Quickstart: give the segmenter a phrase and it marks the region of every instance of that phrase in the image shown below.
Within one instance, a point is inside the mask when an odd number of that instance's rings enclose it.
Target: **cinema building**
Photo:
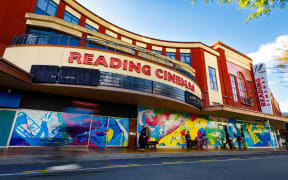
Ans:
[[[128,147],[133,149],[137,147],[137,136],[145,123],[151,130],[150,141],[157,141],[157,148],[172,148],[186,146],[185,135],[188,131],[193,139],[207,137],[209,149],[223,147],[228,136],[232,138],[234,144],[237,145],[236,136],[243,136],[243,146],[249,148],[275,148],[281,146],[280,133],[288,119],[282,116],[277,102],[273,97],[267,84],[267,78],[253,75],[266,71],[264,66],[255,67],[255,73],[253,73],[252,59],[232,48],[218,41],[210,46],[199,42],[185,42],[165,41],[143,36],[126,30],[103,19],[87,9],[74,0],[20,0],[16,6],[14,1],[2,1],[0,8],[0,23],[1,27],[0,44],[0,147],[24,147],[45,146],[54,138],[62,139],[64,145],[69,146],[98,147]],[[66,126],[70,129],[67,137]]]

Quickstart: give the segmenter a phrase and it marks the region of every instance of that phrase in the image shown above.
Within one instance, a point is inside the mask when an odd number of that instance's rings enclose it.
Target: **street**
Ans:
[[[0,179],[67,179],[71,180],[78,179],[123,179],[127,180],[142,179],[195,179],[199,180],[203,179],[217,179],[221,180],[230,179],[236,180],[240,179],[251,180],[256,180],[287,179],[287,167],[288,153],[277,153],[272,154],[262,154],[233,156],[199,157],[187,157],[155,158],[128,159],[118,160],[109,160],[93,161],[77,162],[82,167],[79,169],[71,169],[63,171],[46,171],[48,164],[33,164],[1,165],[0,168]]]

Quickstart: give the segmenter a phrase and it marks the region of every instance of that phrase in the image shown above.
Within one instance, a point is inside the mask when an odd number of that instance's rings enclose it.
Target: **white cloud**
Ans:
[[[281,36],[277,37],[276,41],[274,42],[261,45],[257,52],[250,53],[247,55],[253,59],[253,64],[261,63],[261,62],[266,64],[268,67],[274,64],[276,62],[274,61],[277,57],[281,56],[281,53],[283,53],[283,49],[287,49],[288,47],[288,35],[283,35],[285,36]]]
[[[281,36],[277,37],[275,41],[273,42],[261,45],[257,52],[249,53],[248,56],[253,59],[253,64],[264,63],[265,63],[267,68],[269,85],[271,88],[272,93],[276,99],[279,103],[280,108],[282,112],[288,112],[288,96],[284,95],[286,94],[288,90],[287,86],[288,82],[288,73],[280,73],[276,71],[274,67],[279,63],[276,61],[277,57],[280,57],[283,52],[283,50],[288,49],[288,35],[283,35],[285,36]]]
[[[279,104],[281,112],[288,112],[288,101],[285,101],[280,103]]]

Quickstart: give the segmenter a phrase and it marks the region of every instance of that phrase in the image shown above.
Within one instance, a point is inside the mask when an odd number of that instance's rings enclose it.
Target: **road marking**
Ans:
[[[185,161],[177,161],[173,162],[161,162],[164,164],[172,164],[183,163]]]
[[[105,167],[125,167],[134,166],[138,166],[141,164],[126,164],[124,165],[108,165]]]
[[[231,159],[227,159],[230,160],[238,160],[242,158],[229,158]]]
[[[207,162],[212,161],[216,161],[216,159],[212,159],[208,160],[199,160],[202,161],[209,161]]]
[[[28,173],[35,172],[39,172],[52,171],[50,170],[35,170],[31,171],[24,171],[21,173]]]
[[[110,165],[109,167],[105,166],[107,167],[88,168],[75,169],[59,171],[60,170],[52,172],[67,172],[81,171],[98,170],[113,169],[117,168],[121,168],[138,167],[157,166],[163,166],[172,165],[172,163],[161,163],[159,164],[135,164],[117,165]],[[176,164],[194,164],[201,163],[218,162],[224,162],[233,161],[228,159],[224,160],[220,160],[212,159],[210,160],[191,161],[189,162],[180,162]],[[29,175],[39,175],[47,173],[47,171],[43,172],[39,171],[41,172],[36,172],[18,173],[14,173],[0,174],[0,177],[9,176]],[[257,158],[241,159],[237,159],[240,160],[247,161],[251,160],[266,159],[264,158],[259,158],[255,157]],[[49,171],[51,172],[53,171]]]

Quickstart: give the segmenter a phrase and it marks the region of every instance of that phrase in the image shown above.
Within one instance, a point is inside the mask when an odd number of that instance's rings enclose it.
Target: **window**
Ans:
[[[81,21],[76,17],[74,16],[70,13],[66,11],[65,10],[63,19],[66,21],[79,25],[79,21]]]
[[[238,96],[237,89],[235,81],[235,77],[232,75],[230,75],[231,84],[232,86],[232,90],[233,94],[234,102],[238,102]]]
[[[191,65],[191,58],[190,53],[180,53],[180,61],[185,63]]]
[[[247,89],[246,84],[245,78],[244,77],[242,73],[240,72],[237,73],[238,79],[238,86],[240,94],[241,102],[242,104],[251,105],[250,100],[248,97]]]
[[[154,50],[151,51],[154,52],[158,54],[162,55],[162,51]]]
[[[208,67],[209,73],[210,84],[210,88],[213,89],[217,90],[217,85],[216,72],[214,68],[210,67]]]
[[[252,106],[256,105],[254,103],[254,98],[253,94],[252,85],[251,81],[247,81],[248,85],[248,91],[250,95],[251,105]]]
[[[53,44],[66,45],[79,46],[80,42],[80,37],[70,36],[72,35],[62,33],[60,32],[46,29],[30,28],[27,31],[28,37],[27,35],[26,44]]]
[[[176,60],[176,53],[172,52],[166,52],[166,56]]]
[[[51,0],[38,0],[36,7],[34,11],[34,13],[39,14],[51,16],[55,16],[57,11],[58,5],[54,2]]]
[[[99,30],[87,24],[85,24],[85,27],[93,31],[99,32],[97,31]]]

